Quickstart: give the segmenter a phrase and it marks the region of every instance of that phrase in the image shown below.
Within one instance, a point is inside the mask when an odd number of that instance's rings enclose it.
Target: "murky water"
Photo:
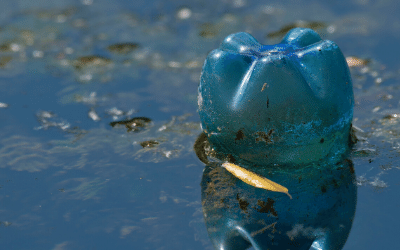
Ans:
[[[400,64],[397,59],[400,31],[399,6],[396,0],[358,0],[324,3],[317,1],[290,1],[285,5],[278,1],[220,0],[216,1],[105,1],[96,0],[36,2],[20,0],[0,3],[0,153],[0,246],[7,249],[212,249],[203,220],[200,193],[200,183],[204,164],[197,159],[192,147],[201,130],[197,113],[197,88],[202,64],[208,52],[217,47],[224,37],[233,32],[247,31],[264,44],[277,43],[291,27],[312,27],[325,39],[333,40],[339,45],[346,57],[355,56],[355,65],[351,67],[356,103],[353,123],[357,128],[358,141],[352,153],[357,178],[358,194],[356,217],[345,249],[395,249],[399,227],[400,153]]]

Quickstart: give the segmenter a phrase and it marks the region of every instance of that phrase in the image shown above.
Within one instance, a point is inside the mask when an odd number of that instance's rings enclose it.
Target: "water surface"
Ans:
[[[205,1],[140,1],[68,0],[34,2],[21,0],[0,3],[0,125],[0,245],[7,249],[212,249],[203,220],[200,193],[200,182],[204,165],[197,158],[192,147],[201,130],[197,113],[197,88],[202,64],[208,52],[217,47],[224,37],[233,32],[247,31],[264,44],[277,43],[291,27],[302,26],[314,28],[323,38],[336,41],[346,57],[353,56],[362,60],[360,64],[351,68],[356,104],[353,123],[358,129],[357,135],[359,139],[352,154],[358,185],[357,211],[350,236],[344,249],[395,249],[399,230],[400,186],[399,178],[400,116],[400,65],[397,59],[400,31],[399,6],[396,0],[358,0],[324,3],[317,1],[288,1],[285,5],[278,1],[221,0]],[[122,124],[112,127],[109,123],[141,116],[152,120],[129,130]]]

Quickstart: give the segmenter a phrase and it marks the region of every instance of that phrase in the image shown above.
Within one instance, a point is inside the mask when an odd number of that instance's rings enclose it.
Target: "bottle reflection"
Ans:
[[[209,236],[214,245],[215,249],[236,250],[249,248],[271,250],[302,249],[306,250],[311,249],[325,250],[342,249],[349,235],[355,213],[357,192],[354,169],[351,161],[347,159],[336,160],[336,164],[328,160],[304,166],[275,166],[271,167],[249,166],[240,166],[250,169],[255,173],[288,188],[293,199],[289,198],[287,194],[267,190],[254,187],[240,180],[221,166],[223,162],[209,156],[213,154],[207,151],[208,145],[207,138],[203,133],[196,142],[195,149],[198,156],[206,164],[201,182],[202,202],[204,217]]]

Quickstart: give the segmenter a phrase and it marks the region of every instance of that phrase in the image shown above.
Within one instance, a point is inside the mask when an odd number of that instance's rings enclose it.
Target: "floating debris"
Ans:
[[[380,123],[383,125],[395,125],[399,123],[400,119],[400,113],[391,113],[393,114],[389,114],[385,115],[381,120],[380,118]],[[385,130],[390,133],[393,133],[393,131],[391,132],[389,131],[391,130]]]
[[[380,77],[377,78],[373,81],[378,85],[382,83],[383,81],[384,80]]]
[[[38,130],[42,129],[46,130],[51,127],[55,127],[59,128],[64,131],[70,128],[70,124],[68,122],[62,121],[51,121],[48,119],[53,118],[57,116],[51,112],[45,111],[41,111],[36,115],[38,122],[42,125],[34,129]]]
[[[200,161],[201,161],[206,164],[209,164],[209,161],[207,157],[207,151],[206,149],[210,148],[210,146],[207,135],[203,132],[198,136],[198,137],[195,142],[194,147],[193,147],[196,154]]]
[[[189,69],[196,68],[200,68],[202,65],[203,64],[199,61],[195,60],[191,60],[186,62],[185,61],[184,66]]]
[[[199,35],[204,38],[214,38],[219,33],[220,27],[217,27],[219,26],[212,23],[205,23],[200,26],[200,30]]]
[[[0,108],[8,108],[9,106],[9,105],[5,103],[1,103],[0,101]]]
[[[182,64],[180,62],[174,61],[170,61],[169,63],[168,61],[168,66],[171,68],[178,68],[182,67]]]
[[[48,111],[39,111],[36,115],[38,122],[42,125],[33,129],[38,130],[42,130],[40,129],[46,130],[52,127],[54,127],[60,129],[64,132],[68,132],[67,133],[76,135],[77,138],[79,138],[86,134],[87,132],[83,130],[76,126],[72,127],[71,124],[64,120],[60,118],[57,118],[56,114],[53,113]]]
[[[230,163],[226,162],[222,164],[222,168],[223,167],[232,174],[239,179],[248,184],[255,187],[264,189],[275,192],[281,192],[287,194],[292,200],[292,196],[288,193],[288,189],[287,188],[276,183],[264,177],[260,176],[237,165]]]
[[[91,109],[88,114],[88,117],[92,119],[94,121],[99,121],[101,120],[99,116],[94,109]]]
[[[375,177],[373,181],[369,181],[371,182],[369,184],[376,190],[378,190],[388,187],[387,183],[386,183],[378,178],[379,177]]]
[[[379,106],[377,106],[373,108],[372,111],[373,113],[377,112],[382,108]]]
[[[185,7],[183,7],[179,9],[178,10],[176,14],[176,17],[179,19],[184,20],[190,18],[192,14],[192,12],[189,8]]]
[[[172,117],[172,120],[161,126],[161,127],[157,124],[148,129],[142,134],[135,135],[136,141],[132,144],[138,146],[138,150],[134,154],[135,159],[144,162],[159,162],[180,157],[185,154],[193,154],[193,145],[192,138],[194,141],[196,137],[201,131],[199,122],[188,122],[187,119],[188,115],[184,115],[177,117]],[[154,147],[144,147],[140,143],[144,141],[149,141],[151,140],[160,143]],[[141,136],[141,135],[145,137],[143,139],[137,138]]]
[[[144,148],[152,148],[159,144],[160,143],[154,140],[150,140],[148,141],[144,141],[139,144]]]
[[[87,67],[103,67],[108,65],[111,64],[112,60],[101,56],[82,56],[84,57],[80,57],[73,62],[73,64],[76,69],[80,70]]]
[[[12,59],[12,57],[10,56],[4,56],[0,58],[0,67],[2,68],[6,66]]]
[[[357,130],[357,129],[352,126],[350,130],[350,145],[356,144],[358,141],[359,140],[356,134]],[[321,139],[321,144],[323,141],[323,139]]]
[[[168,198],[164,191],[161,191],[160,197],[159,198],[162,203],[166,202]]]
[[[12,223],[7,221],[3,222],[0,222],[1,225],[1,223],[6,227],[7,227],[11,225],[12,225]]]
[[[367,148],[362,148],[364,149],[359,149],[353,152],[353,155],[356,157],[373,157],[377,155],[377,153],[375,149]]]
[[[110,52],[120,54],[127,54],[140,47],[138,43],[118,43],[108,46],[107,48]]]
[[[134,132],[138,132],[142,130],[142,129],[146,127],[150,124],[152,120],[150,118],[144,117],[136,117],[129,120],[118,121],[112,122],[111,121],[110,126],[114,127],[118,125],[123,125],[127,128],[127,132],[133,131]]]
[[[368,59],[361,59],[357,57],[351,56],[347,57],[346,56],[346,60],[349,67],[354,67],[365,66],[370,63],[370,60]]]
[[[388,187],[387,183],[386,183],[378,178],[379,177],[376,177],[372,180],[368,180],[365,176],[364,174],[356,179],[356,182],[358,186],[364,186],[368,185],[375,189],[375,191],[379,191],[383,189]]]
[[[109,115],[114,116],[112,117],[116,116],[120,116],[124,115],[124,112],[123,111],[118,109],[115,107],[112,108],[108,110],[106,110],[106,113]]]
[[[51,118],[57,116],[53,113],[48,111],[42,111],[38,112],[37,116],[43,118]]]
[[[120,230],[120,237],[121,239],[126,238],[124,237],[128,235],[132,232],[136,230],[138,230],[141,228],[137,226],[123,226]]]
[[[24,43],[25,44],[29,46],[32,46],[34,44],[35,38],[35,33],[33,31],[29,30],[22,30],[20,34],[22,39]]]
[[[79,103],[80,102],[87,104],[94,105],[97,103],[98,99],[96,96],[97,96],[97,94],[96,92],[92,92],[86,97],[87,96],[75,95],[74,97],[75,101]]]
[[[128,116],[132,115],[132,114],[137,112],[136,110],[132,109],[126,112],[119,109],[115,107],[112,108],[105,111],[106,113],[107,114],[113,117],[114,120],[116,120],[121,116]]]
[[[22,50],[22,46],[20,44],[14,43],[7,43],[0,45],[0,52],[17,52]]]
[[[387,101],[393,99],[393,95],[389,94],[383,94],[382,96],[381,94],[381,99],[385,101]]]
[[[57,120],[55,119],[56,115],[54,113],[47,111],[39,111],[36,115],[38,122],[42,125],[36,128],[34,128],[38,130],[43,129],[45,130],[51,127],[57,127],[61,129],[61,130],[65,130],[69,128],[70,128],[70,124],[64,121],[60,121],[58,118],[59,121],[51,121],[53,120]]]
[[[384,120],[388,120],[393,121],[399,118],[400,118],[400,114],[394,113],[395,114],[390,114],[383,117],[382,119]]]
[[[166,158],[170,158],[172,156],[173,152],[174,151],[164,151],[163,153]]]

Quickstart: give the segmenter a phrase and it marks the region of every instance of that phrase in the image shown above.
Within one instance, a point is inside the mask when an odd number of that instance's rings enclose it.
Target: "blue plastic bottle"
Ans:
[[[261,45],[248,33],[238,33],[228,36],[217,49],[209,54],[204,64],[200,82],[198,98],[199,112],[206,140],[202,145],[208,148],[209,161],[203,173],[202,188],[203,212],[209,235],[216,249],[233,250],[245,249],[251,246],[255,249],[304,249],[333,250],[342,249],[350,231],[355,212],[356,196],[355,174],[352,163],[348,158],[350,146],[350,134],[354,101],[351,78],[346,61],[338,46],[332,41],[322,40],[318,34],[310,29],[297,28],[290,31],[279,45]],[[245,183],[220,166],[226,160],[288,188],[293,200],[284,194],[254,187]]]
[[[321,39],[317,33],[310,29],[297,28],[290,31],[279,45],[261,45],[248,33],[238,33],[228,36],[222,43],[219,49],[213,50],[208,56],[204,64],[200,82],[198,100],[202,128],[207,135],[212,146],[218,152],[231,155],[239,161],[263,164],[301,164],[318,160],[328,155],[340,155],[345,152],[352,120],[354,100],[350,73],[345,59],[338,46],[333,42]]]

